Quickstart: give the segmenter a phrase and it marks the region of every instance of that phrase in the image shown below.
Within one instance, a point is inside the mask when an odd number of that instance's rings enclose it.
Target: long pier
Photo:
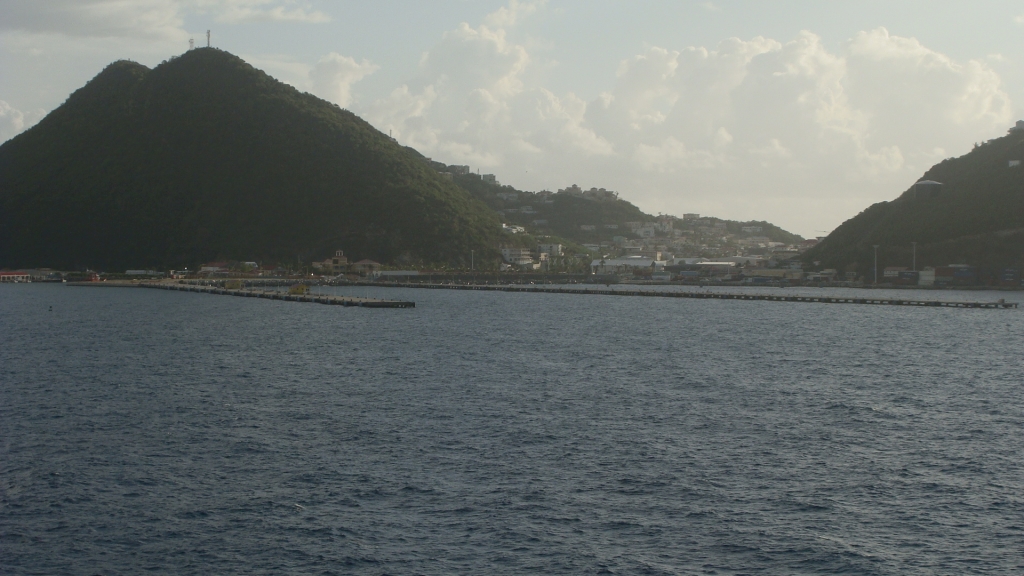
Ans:
[[[282,291],[241,288],[228,288],[217,285],[201,285],[164,282],[134,282],[113,281],[109,282],[68,282],[67,286],[98,287],[147,288],[255,298],[260,298],[287,301],[371,308],[415,308],[415,302],[317,294],[291,294]]]
[[[168,283],[139,283],[138,287],[192,292],[243,297],[272,299],[277,300],[331,305],[352,306],[370,308],[415,308],[415,302],[407,301],[389,300],[318,294],[290,294],[286,292],[272,290],[238,289],[214,286],[191,285]]]
[[[477,285],[406,283],[383,283],[374,285],[409,288],[493,291],[590,295],[678,298],[772,301],[785,302],[906,306],[961,308],[1009,309],[1018,307],[1018,303],[1013,302],[941,301],[898,298],[809,296],[791,295],[749,294],[739,293],[683,291],[624,290],[504,285]]]

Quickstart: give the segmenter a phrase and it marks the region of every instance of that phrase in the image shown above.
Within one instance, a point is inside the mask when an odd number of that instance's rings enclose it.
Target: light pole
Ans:
[[[879,246],[880,245],[873,245],[874,251],[874,285],[878,286],[877,285],[877,250]]]
[[[917,242],[912,242],[913,252],[912,267],[912,271],[916,272],[916,246]]]

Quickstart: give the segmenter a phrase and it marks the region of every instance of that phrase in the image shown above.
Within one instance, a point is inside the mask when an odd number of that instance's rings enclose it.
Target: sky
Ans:
[[[565,0],[334,0],[0,0],[0,143],[29,128],[112,62],[125,58],[152,67],[187,50],[190,36],[201,47],[210,29],[212,46],[231,52],[282,81],[351,110],[381,130],[439,162],[468,165],[523,190],[555,190],[573,185],[611,189],[649,213],[694,213],[738,220],[766,220],[805,237],[821,236],[874,203],[895,198],[941,160],[967,153],[976,143],[1003,135],[1024,110],[1024,3],[1005,1],[954,2],[906,0],[830,2],[811,1]]]

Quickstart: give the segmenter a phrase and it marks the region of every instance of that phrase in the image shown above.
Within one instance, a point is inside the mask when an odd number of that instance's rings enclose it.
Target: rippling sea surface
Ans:
[[[1024,310],[981,310],[397,289],[333,289],[337,293],[415,300],[415,310],[360,309],[165,291],[35,285],[0,286],[0,573],[9,574],[753,574],[1018,574],[1024,571]],[[1019,293],[925,293],[925,298],[1018,299]]]

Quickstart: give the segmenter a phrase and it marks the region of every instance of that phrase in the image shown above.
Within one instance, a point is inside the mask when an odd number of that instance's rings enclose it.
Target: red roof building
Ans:
[[[28,273],[21,271],[2,271],[0,274],[0,282],[6,283],[25,282],[30,282],[30,276]]]

